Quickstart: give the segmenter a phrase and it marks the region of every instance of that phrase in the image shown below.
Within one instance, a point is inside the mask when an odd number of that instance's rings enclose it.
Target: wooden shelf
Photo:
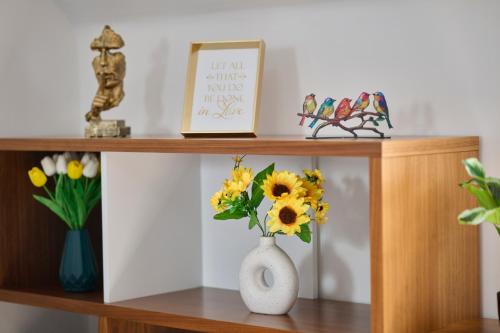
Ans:
[[[479,233],[477,228],[458,225],[456,218],[458,212],[475,205],[475,200],[456,185],[468,178],[461,161],[479,155],[479,137],[416,137],[386,139],[346,139],[308,140],[297,137],[278,137],[209,139],[177,138],[86,139],[78,138],[0,138],[0,175],[6,180],[0,188],[0,194],[6,199],[0,209],[0,300],[100,316],[101,333],[141,331],[114,328],[120,325],[147,325],[204,332],[257,332],[426,333],[472,318],[480,318]],[[33,188],[26,177],[26,170],[38,162],[47,151],[143,152],[162,153],[283,155],[308,156],[346,156],[365,157],[369,159],[371,305],[323,301],[299,300],[289,316],[274,317],[250,314],[241,301],[238,292],[203,288],[153,296],[112,304],[104,304],[100,293],[88,295],[70,295],[43,286],[57,284],[57,269],[64,237],[64,225],[55,221],[56,217],[32,199]],[[96,215],[92,223],[98,259],[102,259],[101,246],[110,240],[103,237],[100,229],[102,216]]]
[[[289,332],[370,333],[370,305],[343,302],[299,299],[290,313],[285,316],[269,316],[250,313],[243,303],[237,291],[209,288],[199,288],[147,297],[110,304],[103,304],[101,293],[77,294],[66,294],[58,288],[47,288],[43,289],[0,289],[0,301],[36,306],[143,323],[157,326],[204,332]]]
[[[184,138],[180,137],[164,138],[135,138],[117,139],[113,138],[97,139],[71,138],[0,138],[0,151],[80,151],[139,152],[178,153],[226,154],[286,155],[305,156],[343,156],[376,157],[404,156],[450,152],[476,151],[479,146],[479,137],[403,137],[383,140],[379,139],[331,139],[309,140],[302,137],[277,137],[241,138]]]
[[[481,319],[479,320],[462,321],[451,325],[443,329],[431,332],[432,333],[500,333],[500,323],[498,320],[486,319]]]

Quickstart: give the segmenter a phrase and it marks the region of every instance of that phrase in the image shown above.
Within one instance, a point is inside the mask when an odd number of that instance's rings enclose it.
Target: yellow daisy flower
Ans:
[[[324,182],[324,178],[320,170],[318,169],[313,170],[305,169],[303,171],[306,179],[312,183],[315,184],[319,185],[323,183]]]
[[[272,209],[268,213],[270,219],[268,222],[269,231],[274,232],[281,231],[287,235],[292,236],[296,233],[301,231],[300,225],[308,223],[310,219],[306,213],[309,207],[304,204],[304,198],[296,198],[289,195],[283,199],[275,202]]]
[[[315,219],[318,224],[325,224],[328,218],[326,215],[329,209],[329,204],[326,202],[319,202],[315,210]]]
[[[211,205],[216,212],[218,213],[226,210],[227,208],[223,201],[224,197],[223,196],[223,192],[221,191],[217,191],[212,197],[210,201]]]
[[[315,210],[324,193],[324,190],[317,185],[303,178],[302,182],[302,186],[305,190],[303,194],[304,199],[305,203],[307,203],[311,205]]]
[[[280,172],[275,171],[265,179],[261,187],[263,190],[265,195],[269,200],[274,201],[278,200],[287,196],[291,196],[295,197],[303,193],[304,190],[301,186],[302,183],[296,175],[285,170]]]

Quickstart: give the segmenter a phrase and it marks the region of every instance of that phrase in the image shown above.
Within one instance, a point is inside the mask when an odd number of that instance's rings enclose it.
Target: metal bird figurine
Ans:
[[[343,98],[335,111],[335,114],[334,119],[336,120],[340,120],[348,117],[352,114],[353,110],[351,107],[350,103],[352,100],[348,98]]]
[[[384,118],[387,122],[389,128],[393,128],[389,118],[389,112],[386,100],[384,94],[381,92],[377,92],[373,94],[374,98],[373,105],[375,109],[380,115],[378,120],[383,120]]]
[[[313,114],[316,109],[317,105],[316,99],[315,98],[315,94],[311,93],[305,97],[305,99],[303,103],[303,113],[304,115],[301,119],[299,125],[303,126],[306,117],[305,116],[307,114]]]
[[[324,100],[324,101],[321,105],[317,113],[317,117],[330,117],[334,112],[334,104],[335,100],[329,97]],[[310,128],[313,128],[316,124],[319,119],[319,118],[315,118],[309,125]]]
[[[362,112],[369,106],[370,102],[370,94],[366,93],[367,92],[362,92],[354,103],[353,108],[352,106],[353,112],[359,111]]]

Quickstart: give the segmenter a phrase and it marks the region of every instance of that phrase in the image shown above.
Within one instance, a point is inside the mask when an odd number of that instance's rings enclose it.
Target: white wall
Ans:
[[[129,119],[136,133],[178,134],[189,40],[264,38],[267,48],[260,134],[299,134],[307,132],[295,126],[297,121],[293,115],[300,107],[303,96],[312,91],[319,96],[356,96],[359,91],[384,90],[388,99],[396,135],[420,135],[473,134],[482,136],[482,154],[486,167],[494,174],[500,167],[500,159],[496,153],[496,144],[500,138],[495,125],[500,121],[500,115],[492,98],[498,91],[500,81],[499,48],[500,26],[496,18],[500,5],[497,1],[363,1],[200,1],[185,1],[181,4],[173,1],[121,1],[116,13],[108,11],[117,3],[112,1],[96,2],[83,6],[77,1],[58,1],[77,28],[81,59],[79,64],[82,103],[90,103],[95,86],[89,64],[91,57],[87,43],[98,33],[104,23],[109,23],[125,37],[128,65],[127,98],[115,115]],[[482,290],[484,315],[494,317],[496,312],[495,291],[500,288],[500,266],[491,254],[499,250],[500,245],[494,232],[486,225],[482,234]],[[353,232],[345,223],[346,213],[332,211],[331,222],[344,226],[345,235],[335,243],[355,248],[359,258],[367,258],[367,243],[348,237]],[[355,284],[346,286],[356,291],[347,293],[340,285],[335,295],[365,301],[368,294],[365,279],[357,278]],[[338,179],[354,165],[347,162],[336,165],[328,160],[322,167],[335,169]],[[203,186],[214,188],[217,181],[204,177]],[[353,267],[350,271],[357,276],[367,268]],[[327,295],[335,288],[333,284],[324,287]],[[367,215],[366,211],[356,219],[366,226],[362,217]],[[366,180],[361,179],[360,188],[367,188]],[[243,237],[243,231],[233,237]]]
[[[295,112],[299,110],[304,95],[313,91],[319,96],[354,96],[361,91],[383,90],[388,98],[395,135],[426,135],[473,134],[482,136],[482,158],[491,173],[500,176],[500,159],[496,146],[500,140],[496,125],[500,122],[500,113],[495,102],[500,86],[500,23],[497,19],[500,2],[493,0],[469,1],[464,0],[418,1],[363,0],[301,1],[190,0],[181,2],[170,0],[116,0],[96,1],[56,0],[56,4],[64,12],[75,31],[75,38],[65,43],[60,53],[67,68],[55,82],[65,82],[61,87],[66,94],[59,98],[53,95],[54,87],[37,82],[30,97],[16,105],[16,97],[25,84],[16,73],[33,73],[20,67],[25,61],[16,61],[18,67],[8,66],[8,76],[2,63],[0,98],[2,123],[10,122],[1,135],[28,134],[23,120],[31,116],[57,114],[58,119],[46,117],[29,129],[37,134],[66,132],[78,135],[83,125],[82,116],[90,104],[96,87],[90,65],[92,57],[88,45],[107,22],[125,38],[128,69],[125,88],[127,95],[121,107],[111,117],[128,119],[135,133],[170,135],[179,133],[189,40],[264,38],[267,44],[260,134],[306,134],[296,124]],[[500,289],[500,266],[494,254],[500,250],[498,237],[489,225],[482,229],[482,293],[483,315],[494,318],[496,314],[495,292]],[[354,217],[334,209],[330,218],[332,225],[325,233],[337,237],[335,244],[346,254],[355,252],[356,258],[368,258],[366,235],[352,237],[355,231],[345,222]],[[355,177],[355,189],[362,197],[366,195],[366,178],[351,176],[350,169],[362,171],[366,166],[363,161],[338,161],[320,160],[321,167],[336,171],[331,183],[346,193],[332,192],[331,204],[352,194],[350,185],[344,185],[342,180]],[[345,273],[323,288],[323,294],[363,301],[368,293],[365,279],[359,277],[367,268],[364,260],[361,265],[349,268],[355,282],[335,287],[335,281],[347,281]],[[40,11],[50,10],[52,14],[38,15],[36,20],[47,21],[42,28],[49,29],[53,21],[62,20],[57,9],[43,1]],[[0,12],[8,12],[8,23],[12,17],[31,18],[29,13],[16,5]],[[30,52],[48,52],[40,45],[44,38],[26,46]],[[215,188],[219,180],[203,177],[202,188]],[[367,211],[360,211],[353,219],[365,227]],[[52,72],[53,66],[44,66],[37,80]],[[73,73],[73,54],[78,54],[77,75]],[[24,51],[15,54],[38,64]],[[1,61],[8,59],[8,53],[2,45]],[[250,237],[242,230],[233,237]],[[11,38],[3,28],[2,39]],[[212,169],[204,169],[204,174],[210,175]],[[203,168],[211,163],[202,159]],[[324,273],[335,272],[334,266]],[[71,96],[80,96],[76,103]],[[41,29],[29,33],[39,34]]]
[[[78,102],[78,79],[76,63],[76,45],[72,25],[68,22],[67,17],[52,1],[44,0],[31,1],[27,0],[1,0],[0,5],[0,136],[60,135],[81,133],[77,118],[82,115]],[[20,333],[43,332],[59,333],[72,332],[78,333],[94,332],[98,326],[95,319],[84,316],[24,306],[0,303],[0,332],[5,333]]]
[[[200,165],[198,156],[166,154],[102,153],[103,252],[104,302],[112,302],[198,287],[202,284],[202,234],[200,226]]]

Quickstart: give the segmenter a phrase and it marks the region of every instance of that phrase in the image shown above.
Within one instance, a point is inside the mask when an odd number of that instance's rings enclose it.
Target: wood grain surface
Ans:
[[[111,318],[103,317],[99,317],[99,333],[186,333],[190,331],[176,329],[149,325],[143,323],[139,323],[126,320],[122,320]]]
[[[500,333],[500,323],[498,320],[486,319],[477,320],[463,321],[456,323],[452,324],[445,328],[431,332],[432,333]]]
[[[124,138],[120,139],[110,138],[93,139],[73,138],[0,138],[0,150],[19,151],[79,151],[140,152],[177,153],[224,154],[242,154],[304,156],[359,156],[363,157],[394,156],[420,154],[431,154],[454,151],[469,151],[478,149],[479,141],[478,137],[405,137],[382,140],[377,138],[371,139],[347,139],[343,138],[310,140],[299,137],[277,137],[241,138],[181,138],[177,137],[169,138]]]
[[[275,333],[279,332],[358,333],[370,333],[370,306],[363,304],[318,300],[299,299],[289,314],[285,316],[270,316],[250,313],[242,301],[238,291],[209,288],[199,288],[147,297],[110,304],[102,304],[102,294],[67,294],[56,288],[42,288],[23,290],[0,289],[0,301],[36,306],[141,323],[161,327],[175,328],[200,332],[237,332],[246,333],[265,332]]]
[[[371,198],[372,248],[372,271],[373,333],[421,333],[444,327],[457,321],[479,318],[480,311],[479,268],[479,235],[477,227],[458,225],[457,214],[464,209],[475,205],[475,200],[457,185],[467,178],[461,160],[479,154],[477,152],[455,152],[444,154],[419,155],[374,159],[371,164],[372,186]]]

